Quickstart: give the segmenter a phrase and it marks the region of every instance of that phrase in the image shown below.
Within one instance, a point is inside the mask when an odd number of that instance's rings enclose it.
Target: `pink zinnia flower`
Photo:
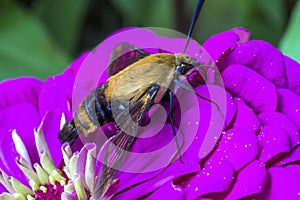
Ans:
[[[105,196],[114,199],[136,199],[140,198],[155,199],[167,198],[174,199],[298,199],[300,195],[299,160],[300,99],[299,64],[286,56],[267,42],[257,40],[249,41],[250,34],[246,29],[238,28],[212,36],[203,45],[210,55],[221,73],[220,77],[208,73],[207,84],[196,87],[195,91],[202,95],[215,101],[220,107],[220,112],[215,106],[200,98],[196,98],[197,105],[189,105],[194,95],[186,91],[178,91],[177,96],[178,101],[174,105],[174,120],[183,124],[185,129],[179,131],[178,140],[184,145],[186,141],[191,141],[181,156],[182,162],[178,159],[172,163],[170,157],[165,161],[166,155],[148,160],[143,157],[139,160],[126,160],[116,176],[119,181]],[[13,176],[29,188],[29,177],[24,175],[24,168],[20,170],[15,161],[18,157],[17,163],[22,158],[30,165],[41,162],[41,157],[45,152],[53,154],[53,170],[59,172],[58,178],[51,185],[58,183],[64,187],[59,193],[64,199],[88,198],[92,195],[102,164],[92,159],[87,159],[88,155],[94,155],[95,144],[86,144],[77,157],[69,150],[64,155],[64,174],[61,164],[62,158],[60,151],[61,146],[57,138],[62,119],[70,120],[80,100],[99,83],[105,81],[105,74],[99,82],[102,72],[95,69],[107,66],[112,49],[120,42],[126,42],[141,48],[159,48],[177,53],[181,51],[185,40],[158,37],[150,31],[129,29],[131,36],[122,40],[105,42],[87,56],[82,64],[85,54],[61,75],[49,78],[44,83],[35,79],[25,78],[4,82],[0,86],[2,97],[0,102],[1,130],[1,160],[0,167],[2,171],[2,192],[19,193],[8,183],[8,176]],[[138,139],[130,151],[145,155],[165,147],[174,137],[170,124],[162,122],[162,129],[157,132],[153,127],[148,127],[143,134],[150,134],[151,137]],[[35,135],[44,134],[50,150],[36,148],[33,131],[39,128]],[[193,42],[186,53],[190,55],[202,48]],[[39,190],[27,191],[29,196],[33,196],[46,187],[40,180]],[[160,159],[168,163],[164,167],[155,169],[154,164]],[[108,126],[102,131],[109,135],[115,131]],[[140,41],[132,35],[138,34],[142,37]],[[63,145],[63,152],[70,147]],[[146,173],[134,173],[133,169],[138,171]],[[71,173],[70,166],[76,167]],[[186,109],[180,114],[181,107]],[[221,80],[223,80],[225,91],[223,89]],[[197,80],[190,76],[192,82]],[[62,188],[57,185],[51,188]],[[73,92],[74,80],[76,88]],[[87,173],[88,165],[91,173]],[[97,56],[100,51],[102,57]],[[180,98],[184,100],[182,105]]]

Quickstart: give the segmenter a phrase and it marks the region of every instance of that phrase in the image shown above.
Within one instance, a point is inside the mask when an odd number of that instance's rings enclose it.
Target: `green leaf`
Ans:
[[[211,0],[205,2],[198,21],[196,27],[195,33],[193,37],[203,42],[211,35],[228,30],[235,27],[243,27],[251,31],[251,39],[259,39],[267,41],[277,46],[278,39],[283,31],[285,19],[284,4],[284,0],[272,0],[272,4],[268,1],[250,0],[245,1],[237,0],[228,0],[224,1],[218,0]],[[186,2],[190,15],[189,17],[191,20],[192,12],[198,0],[188,0]]]
[[[174,28],[175,22],[173,0],[154,0],[150,1],[146,0],[113,0],[115,7],[119,10],[122,15],[124,19],[124,26],[136,26],[145,27],[143,26],[151,27],[155,27]]]
[[[60,73],[63,69],[67,67],[71,60],[69,56],[59,48],[38,19],[31,15],[24,9],[12,1],[4,1],[0,3],[0,80],[11,77],[24,76],[34,76],[43,79],[48,76]]]
[[[297,1],[297,3],[291,15],[290,21],[288,25],[285,33],[282,39],[281,40],[280,45],[279,47],[284,54],[294,59],[298,62],[300,63],[300,35],[300,1]]]
[[[37,1],[36,10],[41,19],[47,27],[49,31],[62,47],[66,49],[69,52],[73,52],[77,46],[80,35],[80,30],[82,27],[83,21],[87,11],[88,5],[89,0],[41,0]]]

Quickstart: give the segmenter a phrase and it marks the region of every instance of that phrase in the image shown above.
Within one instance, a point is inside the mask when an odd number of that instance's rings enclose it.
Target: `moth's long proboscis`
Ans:
[[[185,53],[189,43],[195,26],[195,24],[197,20],[203,5],[205,0],[198,0],[198,2],[195,9],[194,13],[189,29],[187,37],[187,40],[184,48],[183,53]]]

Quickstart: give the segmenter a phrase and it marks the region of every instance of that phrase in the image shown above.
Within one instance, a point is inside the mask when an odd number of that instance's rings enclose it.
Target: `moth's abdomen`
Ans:
[[[103,125],[109,122],[113,121],[112,114],[111,115],[110,105],[106,100],[105,96],[104,95],[104,91],[106,88],[106,83],[104,83],[97,88],[92,92],[82,101],[77,110],[74,118],[74,122],[76,127],[79,132],[85,135],[87,135],[90,133],[95,131],[98,127]]]
[[[106,83],[102,84],[88,95],[80,104],[77,109],[75,114],[74,119],[64,125],[63,129],[59,132],[59,137],[62,142],[68,142],[72,144],[78,136],[78,134],[82,134],[87,135],[97,130],[98,127],[103,125],[109,122],[114,122],[112,115],[110,103],[106,101],[105,97],[104,92],[107,87]]]
[[[95,95],[95,91],[93,91],[90,95],[85,98],[78,107],[76,112],[75,114],[74,121],[76,128],[77,129],[79,133],[83,133],[85,135],[89,134],[87,133],[93,132],[99,127],[99,123],[97,119],[95,107],[95,100],[96,102]]]

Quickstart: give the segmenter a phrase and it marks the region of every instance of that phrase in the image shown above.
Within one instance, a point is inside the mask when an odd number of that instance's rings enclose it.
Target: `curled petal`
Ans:
[[[263,191],[268,180],[267,177],[267,171],[265,167],[260,161],[256,160],[248,164],[243,170],[238,173],[235,184],[229,194],[226,198],[226,200],[237,199],[241,199],[241,198],[249,196],[263,192]]]
[[[89,187],[87,186],[88,184],[93,185],[93,183],[86,183],[85,180],[85,175],[87,160],[87,155],[90,149],[95,148],[95,145],[93,144],[86,144],[81,150],[78,155],[78,157],[76,163],[76,174],[80,180],[81,184],[83,184],[85,188]]]
[[[134,143],[132,149],[131,147],[131,151],[140,153],[144,153],[156,151],[164,147],[170,143],[174,138],[174,134],[173,134],[171,125],[167,124],[163,126],[161,130],[157,130],[155,126],[153,126],[149,127],[143,131],[141,135],[139,135],[139,139]],[[159,124],[154,122],[155,124],[159,126]],[[145,137],[148,135],[150,137]],[[153,122],[154,121],[150,122],[153,123]]]
[[[279,162],[276,163],[277,165],[278,166],[290,164],[295,163],[299,163],[300,161],[300,146],[298,146],[295,148],[288,154]]]
[[[161,187],[166,183],[172,180],[176,180],[176,184],[175,182],[174,185],[178,185],[178,187],[182,187],[182,183],[183,185],[185,180],[185,175],[192,174],[199,171],[199,164],[193,162],[181,163],[180,161],[176,161],[171,165],[168,166],[164,169],[157,171],[150,172],[146,173],[140,173],[136,174],[132,173],[121,173],[120,171],[120,176],[117,177],[120,179],[120,188],[117,190],[121,193],[115,197],[121,199],[134,199],[143,195],[144,194],[150,193],[156,190]],[[127,189],[131,189],[127,191]]]
[[[200,113],[200,118],[198,130],[197,135],[197,142],[201,142],[203,143],[191,145],[195,148],[200,148],[198,155],[201,160],[203,159],[211,152],[218,141],[223,131],[232,121],[236,111],[236,106],[230,94],[224,90],[224,88],[218,86],[212,85],[206,85],[208,86],[203,86],[196,88],[196,92],[208,99],[216,103],[215,104],[209,103],[209,102],[198,97],[198,101]]]
[[[298,128],[299,131],[300,129],[300,97],[295,94],[289,90],[285,89],[278,89],[278,95],[279,97],[277,111],[287,115],[290,119],[294,121]]]
[[[38,95],[41,89],[42,83],[40,80],[33,78],[25,77],[4,81],[0,83],[0,95],[1,93],[0,102],[0,111],[5,108],[7,108],[14,105],[22,103],[30,103],[34,105],[37,109],[38,99]]]
[[[230,93],[228,92],[222,87],[215,85],[203,85],[196,88],[195,89],[196,92],[207,99],[215,103],[211,103],[199,97],[198,98],[198,103],[200,111],[203,105],[211,105],[212,109],[217,110],[222,117],[224,119],[220,121],[220,123],[224,123],[224,127],[227,127],[231,122],[236,112],[236,106],[234,102]],[[215,115],[211,115],[210,118],[216,122],[214,119]]]
[[[94,168],[96,161],[96,146],[94,145],[90,145],[90,146],[87,153],[87,157],[85,171],[85,181],[87,185],[87,186],[91,193],[95,192],[94,191],[95,185],[95,166]]]
[[[286,68],[287,78],[288,76],[289,85],[288,89],[290,90],[299,96],[300,96],[300,64],[298,63],[294,60],[286,56],[284,56]]]
[[[282,155],[282,154],[290,152],[291,148],[291,145],[289,136],[287,132],[283,129],[279,128],[275,126],[263,126],[258,136],[259,141],[261,149],[260,156],[260,160],[267,165],[269,165],[276,160],[276,156]]]
[[[222,138],[218,147],[210,159],[214,161],[223,160],[228,160],[231,164],[233,167],[235,171],[237,171],[253,160],[258,155],[259,149],[258,144],[258,140],[254,132],[244,129],[231,129],[227,131],[226,131]]]
[[[200,196],[211,193],[220,192],[224,192],[229,189],[233,181],[234,173],[234,171],[230,163],[225,161],[217,161],[219,162],[214,162],[206,164],[205,168],[194,177],[189,183],[185,190],[187,197],[187,199],[195,199]]]
[[[64,113],[66,117],[67,121],[69,121],[72,117],[72,115],[71,110],[72,112],[71,104],[72,94],[74,79],[73,77],[66,75],[60,75],[52,77],[51,77],[47,79],[43,85],[43,86],[39,95],[39,107],[41,119],[45,116],[47,112],[52,111],[56,111],[58,110]]]
[[[87,52],[82,53],[78,58],[73,61],[70,65],[64,72],[64,74],[70,75],[75,78],[79,69],[80,68],[82,63],[84,62],[86,58],[90,53],[90,51],[85,51]]]
[[[214,148],[222,134],[222,130],[219,125],[221,125],[217,123],[224,119],[219,115],[219,111],[215,109],[211,109],[211,106],[203,105],[200,111],[200,120],[191,116],[195,116],[195,110],[193,109],[188,110],[183,116],[183,123],[186,124],[184,132],[186,133],[185,136],[189,140],[193,139],[192,143],[184,154],[183,157],[184,160],[191,160],[199,162],[205,158]],[[195,126],[198,126],[197,134],[193,138],[193,135],[189,134],[195,131]],[[212,112],[216,117],[211,121],[210,116],[206,116]]]
[[[277,104],[277,96],[276,89],[275,85],[251,69],[245,66],[236,64],[237,65],[232,65],[225,70],[222,74],[224,84],[227,90],[235,97],[239,97],[243,99],[247,105],[253,108],[255,113],[270,111],[275,111]]]
[[[169,181],[167,182],[161,186],[161,187],[148,197],[146,198],[149,200],[166,199],[178,200],[182,200],[184,198],[184,194],[182,188],[173,184],[172,181]]]
[[[235,32],[231,31],[226,31],[228,32],[224,32],[216,34],[207,39],[203,44],[204,49],[208,52],[215,62],[220,56],[220,55],[228,49],[232,48],[236,46],[239,40],[239,37]]]
[[[257,133],[260,127],[260,123],[258,119],[250,107],[247,106],[244,101],[240,98],[234,98],[234,100],[237,106],[237,110],[234,122],[232,128],[238,128],[247,129],[256,133]],[[248,120],[245,120],[246,119]]]
[[[0,163],[0,168],[4,170],[9,176],[13,176],[18,179],[18,180],[24,184],[28,184],[27,179],[19,168],[16,163],[16,158],[20,157],[20,156],[17,150],[12,137],[12,130],[6,130],[2,128],[1,127],[0,142],[0,158],[1,162]]]
[[[284,58],[281,52],[270,44],[264,41],[256,40],[251,41],[243,43],[237,46],[237,47],[230,51],[225,52],[218,61],[217,65],[220,71],[222,71],[228,67],[235,64],[240,64],[248,67],[254,70],[269,80],[273,83],[278,87],[283,88],[288,88],[288,81],[286,73]]]
[[[230,30],[234,32],[239,36],[239,44],[242,43],[249,41],[250,37],[251,34],[249,30],[246,29],[241,27],[236,27],[238,28],[234,28]]]
[[[60,122],[62,115],[61,111],[57,110],[55,110],[47,112],[42,122],[42,129],[44,137],[52,156],[52,158],[56,166],[58,167],[62,159],[61,149],[57,147],[61,147],[61,143],[59,140],[57,136],[59,132],[60,128]]]
[[[292,120],[285,115],[281,113],[277,112],[265,112],[263,113],[262,113],[257,116],[262,125],[267,126],[265,125],[270,125],[274,127],[278,127],[280,129],[284,129],[289,136],[291,143],[292,147],[293,147],[299,144],[300,140],[300,135],[296,125]]]
[[[287,169],[294,173],[298,176],[300,177],[300,165],[298,164],[291,164],[286,166],[285,165],[285,169]]]
[[[269,180],[268,181],[268,185],[269,189],[263,193],[264,194],[258,196],[259,199],[270,199],[274,200],[291,199],[299,199],[300,189],[300,178],[295,174],[287,169],[280,167],[273,167],[275,168],[270,168],[268,171]]]
[[[33,104],[27,103],[20,103],[0,111],[0,125],[9,129],[15,129],[18,134],[27,148],[28,152],[30,152],[30,158],[33,163],[38,162],[39,158],[38,156],[33,133],[34,129],[38,127],[40,122],[40,118],[38,113],[36,109]]]

